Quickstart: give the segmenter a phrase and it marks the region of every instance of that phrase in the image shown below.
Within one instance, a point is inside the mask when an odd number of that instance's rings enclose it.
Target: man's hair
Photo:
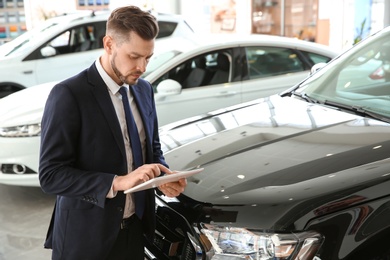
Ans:
[[[114,9],[107,21],[106,34],[109,35],[117,40],[119,44],[125,41],[129,40],[130,32],[134,32],[144,40],[153,40],[158,35],[159,29],[157,21],[155,17],[151,13],[142,10],[138,7],[134,6],[125,6]]]

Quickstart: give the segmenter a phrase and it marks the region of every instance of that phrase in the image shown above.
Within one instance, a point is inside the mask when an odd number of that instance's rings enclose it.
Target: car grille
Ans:
[[[156,212],[156,227],[155,236],[152,246],[151,244],[147,245],[148,250],[158,259],[171,259],[190,260],[201,259],[201,256],[197,254],[187,234],[190,233],[193,237],[197,237],[194,233],[194,231],[184,217],[174,210],[168,207],[164,207],[158,206]]]

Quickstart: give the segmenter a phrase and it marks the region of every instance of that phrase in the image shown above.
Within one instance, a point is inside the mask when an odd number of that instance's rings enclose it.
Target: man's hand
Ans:
[[[182,193],[187,185],[186,177],[181,179],[175,182],[171,182],[158,186],[159,190],[169,197],[175,197],[179,195]],[[176,174],[173,172],[167,172],[167,174]]]
[[[140,167],[124,176],[118,176],[114,179],[113,184],[113,192],[119,191],[123,191],[145,182],[158,176],[163,172],[168,174],[172,172],[168,168],[161,164],[145,164]]]

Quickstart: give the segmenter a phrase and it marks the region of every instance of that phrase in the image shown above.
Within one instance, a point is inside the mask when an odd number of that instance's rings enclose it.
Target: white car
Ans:
[[[214,110],[252,100],[261,97],[265,97],[279,92],[304,79],[314,64],[326,63],[339,54],[326,46],[310,42],[284,37],[265,35],[219,35],[205,40],[202,45],[180,54],[174,50],[158,55],[151,61],[144,76],[153,85],[156,93],[155,97],[160,126],[179,120],[194,116]]]
[[[105,34],[106,21],[110,13],[109,11],[94,12],[90,11],[80,11],[60,16],[47,20],[40,26],[23,34],[10,42],[0,46],[0,98],[19,90],[35,85],[47,82],[61,80],[71,76],[89,66],[102,51],[102,39]],[[156,50],[163,52],[174,47],[186,50],[193,45],[197,45],[197,39],[192,29],[180,15],[156,14],[160,30],[157,38]]]
[[[274,36],[253,35],[246,37],[239,37],[234,36],[230,38],[220,37],[184,53],[175,50],[162,53],[151,59],[144,77],[152,84],[156,92],[155,97],[160,126],[229,106],[277,93],[288,88],[302,80],[309,75],[309,69],[315,64],[321,62],[327,62],[338,54],[325,46],[298,40]],[[55,82],[24,89],[0,99],[0,183],[13,185],[38,186],[38,162],[40,139],[40,123],[46,98]]]

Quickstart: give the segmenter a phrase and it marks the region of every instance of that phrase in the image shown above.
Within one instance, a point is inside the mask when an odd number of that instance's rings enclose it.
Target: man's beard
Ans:
[[[111,62],[111,66],[113,71],[117,77],[122,83],[130,85],[134,85],[137,84],[138,80],[130,82],[126,79],[128,78],[120,72],[115,63],[115,59],[117,55],[117,53],[114,53]]]

